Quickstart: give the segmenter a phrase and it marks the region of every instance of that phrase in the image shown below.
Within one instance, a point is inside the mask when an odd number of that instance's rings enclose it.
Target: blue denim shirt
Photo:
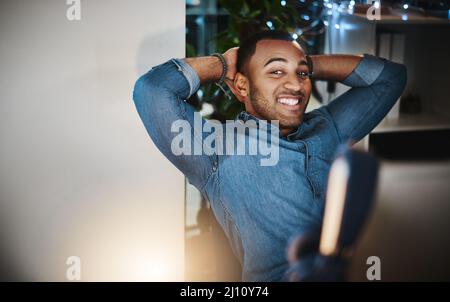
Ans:
[[[352,88],[328,104],[305,114],[303,122],[296,131],[279,139],[279,162],[272,166],[256,165],[255,156],[202,155],[174,155],[171,149],[171,143],[176,134],[171,131],[172,121],[183,119],[194,124],[194,109],[184,101],[197,91],[200,84],[198,74],[181,59],[172,59],[153,68],[135,83],[133,98],[138,112],[151,138],[159,149],[188,179],[210,203],[213,211],[229,240],[235,254],[242,264],[244,281],[280,281],[288,267],[286,251],[289,240],[300,233],[320,229],[324,206],[326,183],[331,163],[340,144],[353,144],[369,133],[385,116],[401,94],[406,83],[406,68],[402,65],[369,55],[364,55],[357,68],[342,82]],[[257,118],[243,111],[236,119],[245,121]],[[205,136],[192,128],[192,140],[201,140]],[[210,121],[202,120],[203,124]]]

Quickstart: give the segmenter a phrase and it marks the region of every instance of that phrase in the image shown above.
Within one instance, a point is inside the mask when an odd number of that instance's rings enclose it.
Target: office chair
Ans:
[[[296,238],[290,245],[288,251],[288,259],[291,265],[285,276],[286,281],[345,281],[348,264],[357,238],[372,208],[377,182],[379,165],[377,160],[369,154],[344,146],[340,146],[337,156],[331,167],[328,180],[324,217],[320,233],[307,233]]]

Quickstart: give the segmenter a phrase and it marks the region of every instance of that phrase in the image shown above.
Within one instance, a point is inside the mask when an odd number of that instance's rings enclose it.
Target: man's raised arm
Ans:
[[[406,84],[406,66],[370,55],[365,54],[364,56],[344,55],[325,55],[311,56],[314,68],[314,77],[321,80],[331,80],[340,82],[352,88],[328,104],[319,109],[333,120],[335,126],[341,142],[345,143],[349,141],[354,144],[370,132],[384,118],[400,96]]]
[[[223,68],[219,58],[211,56],[205,57],[170,60],[153,68],[137,80],[133,93],[133,99],[141,119],[150,137],[158,148],[175,166],[187,176],[188,180],[200,190],[202,190],[215,165],[217,165],[217,155],[206,155],[202,152],[199,154],[195,152],[195,145],[202,146],[204,135],[202,131],[204,124],[208,122],[198,116],[194,108],[184,101],[197,91],[200,84],[219,79]],[[180,150],[179,136],[183,130],[189,142],[190,147],[182,146],[184,151]]]

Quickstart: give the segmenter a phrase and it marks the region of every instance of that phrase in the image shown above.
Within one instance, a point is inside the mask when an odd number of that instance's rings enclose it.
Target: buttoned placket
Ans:
[[[309,171],[309,163],[312,157],[309,153],[308,144],[303,140],[297,139],[296,141],[295,137],[300,137],[300,133],[302,129],[303,124],[300,124],[299,128],[293,133],[292,133],[287,136],[287,140],[290,141],[294,141],[298,143],[303,145],[305,149],[305,174],[310,186],[313,193],[313,198],[315,199],[319,197],[318,193],[315,188],[310,176]],[[300,146],[298,147],[299,151],[302,151],[302,147]]]
[[[309,171],[309,164],[312,156],[309,153],[308,145],[305,141],[301,140],[298,140],[297,142],[303,145],[305,149],[305,174],[307,179],[309,183],[313,194],[313,198],[315,199],[319,197],[317,193],[313,183],[310,176]],[[299,146],[299,150],[302,151],[302,147]]]

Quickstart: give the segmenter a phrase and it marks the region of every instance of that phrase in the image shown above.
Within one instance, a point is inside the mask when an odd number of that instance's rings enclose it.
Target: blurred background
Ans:
[[[450,58],[450,1],[395,1],[348,1],[314,0],[255,1],[249,0],[186,0],[186,53],[190,56],[222,52],[233,46],[238,46],[240,41],[256,30],[267,29],[285,30],[298,40],[309,54],[366,53],[383,57],[406,65],[408,70],[408,82],[404,93],[383,121],[368,135],[353,147],[374,153],[381,162],[375,209],[364,230],[351,264],[350,281],[366,281],[367,260],[368,256],[378,256],[381,261],[381,277],[383,281],[415,281],[450,280],[450,238],[447,234],[450,229],[450,101]],[[213,216],[208,204],[192,186],[187,185],[186,206],[186,280],[240,280],[240,266],[230,250],[225,237]],[[207,117],[221,120],[232,119],[244,107],[234,99],[228,100],[216,85],[205,85],[188,101]],[[317,81],[313,83],[313,92],[307,112],[328,103],[349,88],[338,83]],[[369,7],[377,8],[381,20],[366,17]]]
[[[0,0],[0,249],[0,281],[68,281],[69,256],[80,258],[80,281],[234,281],[240,279],[241,269],[211,211],[208,203],[163,156],[151,142],[137,114],[131,96],[135,80],[152,67],[173,57],[198,56],[224,51],[238,44],[251,32],[260,29],[276,29],[289,31],[310,54],[347,53],[369,53],[403,63],[409,68],[407,89],[386,118],[366,137],[354,146],[374,153],[382,161],[375,208],[360,239],[350,270],[350,280],[366,281],[366,258],[377,255],[381,260],[381,278],[385,281],[417,281],[450,280],[450,218],[450,104],[449,100],[450,40],[449,1],[376,1],[371,5],[379,10],[381,20],[367,20],[367,1],[297,0],[272,1],[264,0],[169,0],[161,1],[79,0]],[[228,100],[215,85],[205,85],[187,101],[206,117],[222,120],[232,118],[244,108],[234,99]],[[328,103],[348,88],[336,82],[314,82],[313,94],[307,112]],[[78,2],[80,11],[72,14]]]

